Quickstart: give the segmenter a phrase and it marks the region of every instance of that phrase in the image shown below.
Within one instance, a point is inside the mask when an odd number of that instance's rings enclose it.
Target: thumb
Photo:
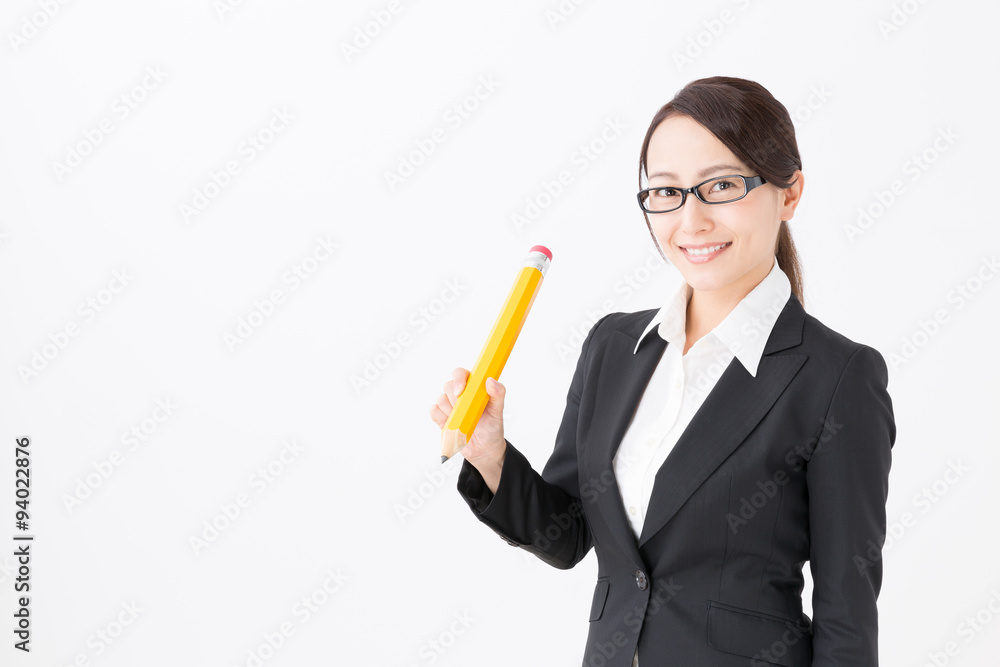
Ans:
[[[487,393],[490,397],[485,410],[491,417],[498,419],[502,419],[505,393],[505,387],[493,378],[487,378],[485,385]]]

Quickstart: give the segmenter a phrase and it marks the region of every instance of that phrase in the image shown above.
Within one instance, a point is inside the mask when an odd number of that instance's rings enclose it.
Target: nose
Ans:
[[[693,193],[689,193],[686,197],[685,203],[677,213],[680,215],[679,228],[689,235],[688,239],[696,232],[709,227],[712,224],[711,219],[711,206],[703,202]]]

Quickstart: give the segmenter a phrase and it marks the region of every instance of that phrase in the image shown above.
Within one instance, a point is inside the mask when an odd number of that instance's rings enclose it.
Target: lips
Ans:
[[[733,242],[725,242],[715,244],[700,244],[696,246],[681,246],[684,257],[690,264],[705,264],[724,254]]]
[[[723,248],[729,246],[733,242],[721,242],[717,243],[707,243],[695,245],[689,245],[679,246],[688,254],[693,256],[706,255],[710,254]]]

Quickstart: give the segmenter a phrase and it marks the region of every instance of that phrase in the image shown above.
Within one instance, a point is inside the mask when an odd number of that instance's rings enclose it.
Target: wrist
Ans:
[[[490,491],[495,494],[497,490],[506,456],[506,447],[498,456],[469,461],[479,472]]]

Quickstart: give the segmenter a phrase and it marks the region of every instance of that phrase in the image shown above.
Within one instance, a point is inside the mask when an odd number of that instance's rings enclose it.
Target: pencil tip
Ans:
[[[448,457],[446,455],[442,455],[441,458],[441,463],[443,464],[447,462],[448,461]]]

